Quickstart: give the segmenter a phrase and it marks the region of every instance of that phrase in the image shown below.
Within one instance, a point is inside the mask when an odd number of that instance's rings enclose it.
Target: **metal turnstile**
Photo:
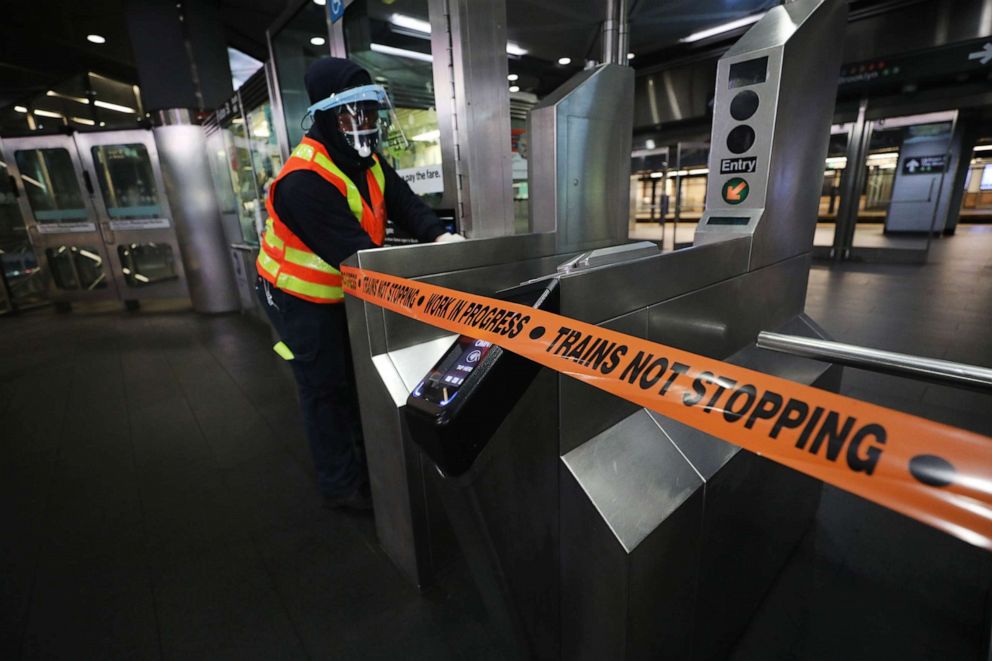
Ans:
[[[51,298],[57,302],[108,299],[132,301],[148,298],[180,298],[188,296],[186,280],[152,132],[147,130],[82,133],[4,139],[5,160],[16,182],[21,209],[40,265],[49,275]]]
[[[517,657],[547,659],[725,659],[814,518],[822,487],[817,481],[569,377],[543,369],[517,388],[478,385],[477,393],[494,392],[489,403],[501,412],[500,424],[466,428],[465,437],[478,452],[467,466],[453,471],[419,448],[425,425],[407,418],[408,400],[428,374],[442,372],[452,348],[472,342],[349,297],[348,316],[378,531],[385,550],[407,577],[423,586],[450,554],[456,537],[488,606],[494,628]],[[817,339],[825,334],[803,313],[822,174],[840,61],[836,44],[845,27],[847,6],[842,0],[797,0],[771,9],[723,57],[718,65],[707,207],[691,247],[668,254],[629,247],[605,225],[603,234],[567,225],[587,218],[568,191],[578,179],[559,176],[562,168],[533,165],[559,197],[552,233],[358,253],[347,264],[484,295],[542,277],[554,277],[560,315],[818,387],[837,389],[841,368],[756,348],[755,339],[764,329]],[[573,104],[609,70],[567,84],[568,94],[536,109],[538,126],[569,127],[573,111],[596,104]],[[553,165],[571,154],[607,154],[584,148],[597,143],[591,133],[556,130]],[[626,229],[626,213],[616,214]]]
[[[407,350],[441,357],[415,378],[404,408],[406,438],[424,449],[427,487],[423,489],[445,513],[486,603],[493,629],[514,657],[578,659],[627,658],[722,658],[744,630],[753,612],[811,522],[819,501],[820,483],[683,425],[545,368],[523,380],[515,362],[491,364],[485,353],[469,379],[470,392],[459,392],[460,407],[434,422],[425,384],[451,373],[464,361],[457,356],[472,338],[427,341]],[[840,370],[804,359],[761,352],[750,341],[767,323],[810,338],[824,334],[800,312],[809,260],[804,256],[747,273],[745,242],[737,240],[664,254],[624,246],[590,252],[548,274],[556,284],[554,304],[563,315],[673,345],[803,383],[837,390]],[[630,282],[622,299],[594,296],[598,283]],[[678,277],[689,263],[720,264],[689,277]],[[484,416],[499,416],[499,424],[485,424]]]

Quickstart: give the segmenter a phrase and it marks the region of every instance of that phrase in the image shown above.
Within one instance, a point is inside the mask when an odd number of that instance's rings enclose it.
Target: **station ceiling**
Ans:
[[[88,70],[129,83],[137,82],[125,18],[125,0],[88,0],[82,4],[63,0],[32,0],[6,3],[0,27],[0,108]],[[542,87],[556,84],[576,71],[585,59],[598,59],[600,25],[605,13],[606,0],[506,0],[509,39],[528,52],[511,62],[511,70],[526,75],[530,68]],[[780,0],[629,0],[630,26],[630,49],[635,55],[632,65],[650,61],[651,54],[679,48],[681,39],[696,32],[780,5]],[[219,0],[218,4],[228,45],[264,61],[267,57],[265,32],[293,2],[282,0]],[[368,13],[379,18],[399,12],[425,21],[427,0],[368,0]],[[105,36],[106,43],[99,45],[88,43],[85,36],[91,32]],[[558,58],[571,58],[570,65],[558,65]],[[884,4],[887,0],[857,0],[858,4],[877,2]]]

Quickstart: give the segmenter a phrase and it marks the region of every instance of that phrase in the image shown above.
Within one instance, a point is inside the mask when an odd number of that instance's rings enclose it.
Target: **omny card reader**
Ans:
[[[446,476],[461,475],[471,466],[502,421],[540,370],[539,365],[488,342],[462,334],[408,396],[405,412],[412,437]],[[554,312],[558,310],[558,278],[553,276],[496,292],[495,298]]]

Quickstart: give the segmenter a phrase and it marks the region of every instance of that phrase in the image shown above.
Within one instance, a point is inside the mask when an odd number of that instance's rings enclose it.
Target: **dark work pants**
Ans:
[[[261,303],[280,338],[295,355],[290,362],[297,384],[305,427],[322,494],[329,498],[348,496],[366,479],[363,444],[344,304],[315,304],[288,294],[259,279],[256,289]]]

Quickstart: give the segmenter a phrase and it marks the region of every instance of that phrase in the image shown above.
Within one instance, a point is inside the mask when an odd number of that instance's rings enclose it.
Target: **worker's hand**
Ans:
[[[454,234],[445,232],[447,233],[439,235],[435,240],[435,242],[440,243],[456,242],[465,240],[465,237],[459,234]]]

